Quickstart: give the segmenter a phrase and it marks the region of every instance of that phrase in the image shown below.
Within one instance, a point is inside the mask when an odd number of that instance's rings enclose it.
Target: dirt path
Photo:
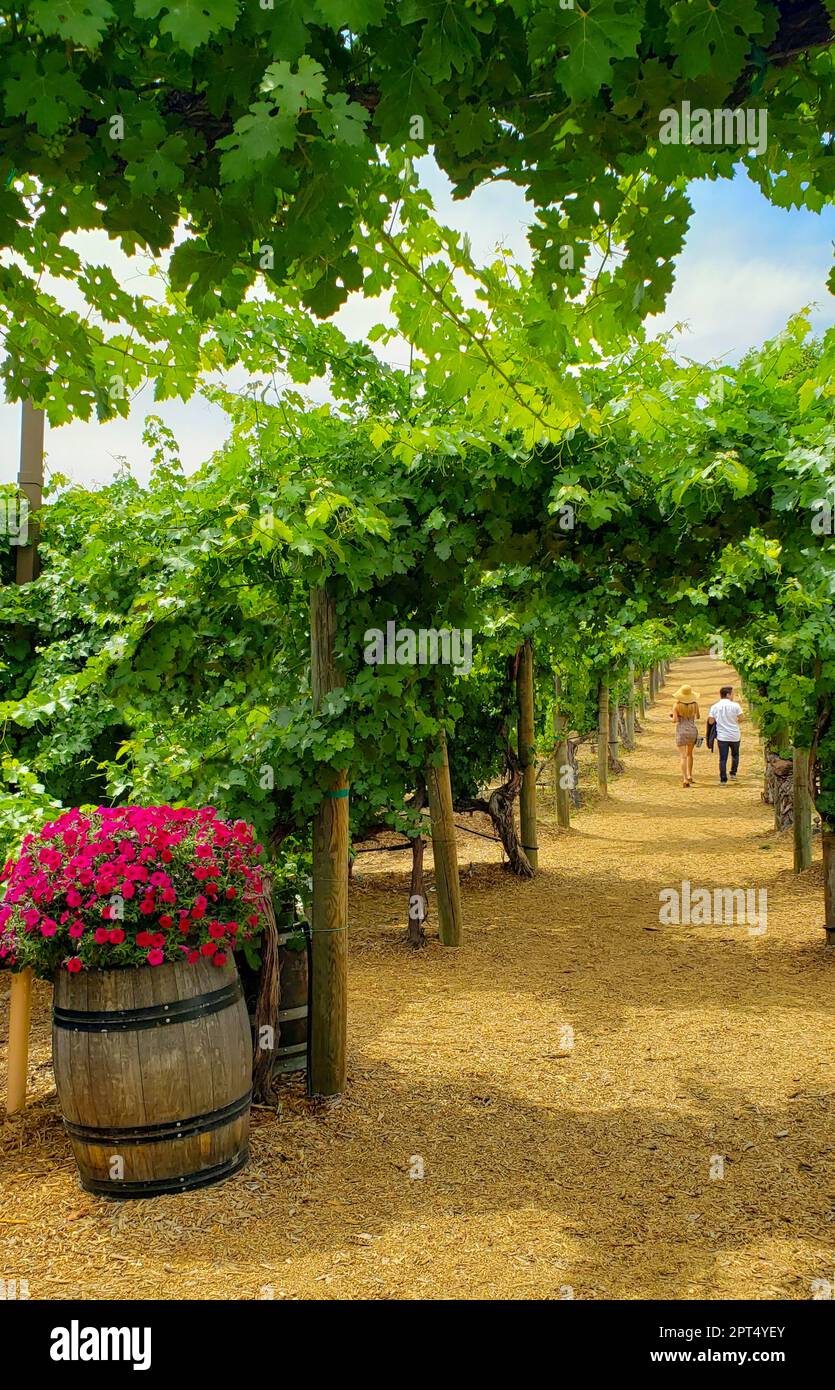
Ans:
[[[28,1278],[31,1297],[518,1298],[811,1298],[813,1279],[835,1280],[835,1057],[832,1046],[835,956],[823,946],[819,839],[813,868],[797,880],[792,873],[790,836],[776,837],[761,799],[761,754],[747,725],[739,785],[718,788],[715,757],[698,750],[695,788],[680,787],[667,697],[683,678],[702,692],[703,711],[732,672],[707,657],[679,661],[608,803],[577,814],[572,832],[556,832],[547,794],[541,798],[541,874],[530,884],[501,873],[495,844],[462,834],[467,945],[456,953],[433,943],[416,956],[401,945],[408,882],[395,855],[362,858],[352,896],[350,1089],[341,1107],[314,1114],[297,1089],[284,1091],[281,1115],[258,1111],[249,1170],[220,1188],[143,1203],[110,1204],[79,1192],[55,1105],[48,1046],[48,992],[39,990],[33,1062],[34,1100],[24,1120],[0,1124],[0,1276]],[[768,930],[757,936],[744,924],[659,926],[659,890],[696,886],[768,890]]]

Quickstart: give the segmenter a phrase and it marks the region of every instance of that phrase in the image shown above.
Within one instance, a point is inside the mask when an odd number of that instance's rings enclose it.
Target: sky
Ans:
[[[791,314],[807,305],[814,306],[812,320],[816,330],[835,324],[835,300],[826,287],[835,245],[835,206],[819,214],[774,208],[741,172],[733,180],[693,184],[689,192],[695,209],[686,242],[676,265],[676,280],[664,314],[648,322],[649,333],[666,331],[683,322],[687,328],[676,341],[676,352],[693,359],[735,361],[747,350],[779,331]],[[46,432],[46,468],[90,487],[108,482],[124,459],[138,478],[148,477],[149,459],[142,438],[144,418],[157,413],[175,432],[187,472],[196,468],[222,443],[229,429],[225,413],[199,396],[188,402],[154,402],[149,386],[135,401],[129,420],[69,424]],[[439,220],[469,234],[477,261],[490,258],[499,245],[507,245],[519,261],[528,262],[526,234],[530,213],[521,190],[494,182],[461,202],[453,199],[448,181],[431,161],[424,161],[421,173],[434,198]],[[89,234],[73,243],[94,260],[107,262],[134,293],[143,288],[143,268],[125,259],[102,234]],[[0,403],[0,483],[17,477],[20,405]],[[353,295],[335,320],[350,337],[359,338],[384,315],[380,305]]]

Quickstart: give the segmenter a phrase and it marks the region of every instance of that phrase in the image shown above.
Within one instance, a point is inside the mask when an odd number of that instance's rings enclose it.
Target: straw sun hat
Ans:
[[[696,693],[690,685],[684,684],[673,695],[672,700],[683,703],[697,703],[699,699],[698,691]]]

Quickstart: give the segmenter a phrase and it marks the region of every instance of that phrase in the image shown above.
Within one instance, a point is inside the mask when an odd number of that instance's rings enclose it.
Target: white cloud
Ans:
[[[825,288],[826,269],[807,258],[793,265],[785,265],[775,248],[774,257],[747,258],[741,252],[734,258],[726,249],[714,256],[689,254],[685,249],[677,273],[676,282],[664,313],[648,321],[648,331],[653,335],[687,322],[690,330],[675,340],[676,353],[702,362],[718,358],[733,363],[748,350],[781,330],[790,316],[806,305],[819,304],[811,320],[818,329],[833,322],[833,312]]]

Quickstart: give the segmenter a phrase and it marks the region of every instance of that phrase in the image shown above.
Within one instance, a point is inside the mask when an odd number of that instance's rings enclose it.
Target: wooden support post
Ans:
[[[625,742],[625,747],[629,752],[635,749],[635,717],[636,697],[634,664],[630,662],[628,668],[628,691],[625,718],[626,733]]]
[[[598,734],[597,757],[597,771],[598,789],[602,797],[608,797],[608,746],[609,724],[609,693],[608,684],[600,683],[598,691]]]
[[[517,671],[517,704],[518,708],[517,747],[519,760],[523,771],[520,792],[520,826],[522,846],[535,875],[538,865],[535,740],[533,653],[531,641],[528,637],[522,646]]]
[[[641,671],[638,678],[638,696],[640,713],[642,721],[646,718],[647,708],[647,696],[645,682],[645,673]]]
[[[774,829],[780,833],[790,825],[788,819],[784,820],[784,813],[786,809],[786,805],[780,794],[780,779],[775,777],[773,802],[774,814]],[[788,735],[784,729],[778,729],[775,733],[774,739],[773,752],[779,756],[788,743]]]
[[[25,1109],[26,1099],[32,983],[32,969],[28,968],[11,975],[6,1111],[9,1116]]]
[[[311,926],[312,974],[311,1059],[309,1081],[310,1095],[329,1097],[343,1093],[346,1079],[349,804],[347,772],[337,771],[314,817],[312,853],[313,896]],[[318,710],[328,692],[345,684],[335,658],[336,634],[336,607],[334,597],[325,586],[311,589],[311,677],[314,708]]]
[[[570,788],[566,783],[571,772],[568,754],[568,745],[566,739],[566,720],[561,709],[562,688],[561,677],[555,672],[554,679],[555,700],[553,714],[553,727],[555,743],[554,763],[555,767],[555,802],[557,822],[560,828],[570,828]]]
[[[457,845],[447,747],[445,732],[441,730],[431,744],[425,772],[429,801],[440,941],[444,946],[457,947],[462,944],[463,927],[457,854]]]
[[[810,749],[793,746],[793,864],[795,873],[801,873],[812,865],[812,799],[810,787]]]
[[[21,584],[28,583],[38,576],[37,525],[34,514],[38,512],[42,503],[43,475],[44,412],[34,408],[29,400],[22,403],[18,488],[26,499],[28,509],[27,530],[27,544],[18,546],[16,560],[16,583]]]
[[[656,701],[657,692],[656,669],[653,664],[649,669],[648,687],[649,705],[653,706]]]
[[[825,928],[827,945],[835,947],[835,828],[824,824],[822,828],[824,880]]]
[[[33,581],[38,575],[37,523],[34,517],[42,504],[43,473],[44,412],[34,408],[30,401],[22,403],[18,485],[27,503],[26,544],[17,546],[16,567],[16,583],[21,584]],[[23,1110],[26,1102],[32,981],[31,968],[13,974],[11,985],[6,1109],[9,1116]]]
[[[608,741],[609,770],[616,771],[620,768],[619,755],[618,705],[610,700],[608,719],[609,728]]]

